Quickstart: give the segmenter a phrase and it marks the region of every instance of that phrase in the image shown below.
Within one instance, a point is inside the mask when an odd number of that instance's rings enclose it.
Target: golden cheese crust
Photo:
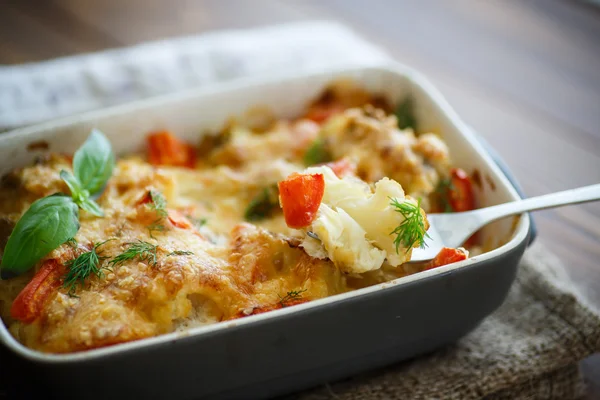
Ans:
[[[97,218],[82,210],[80,214],[81,227],[75,238],[78,245],[64,244],[49,254],[29,273],[11,280],[0,281],[0,314],[14,336],[28,347],[46,352],[61,353],[96,348],[259,313],[340,293],[400,276],[408,272],[400,268],[370,272],[361,277],[344,275],[330,260],[311,258],[299,245],[301,241],[286,225],[278,206],[263,219],[246,222],[245,209],[262,191],[293,173],[304,170],[302,157],[321,130],[321,125],[309,119],[272,121],[268,117],[259,130],[231,124],[224,138],[205,140],[198,146],[201,158],[194,169],[152,166],[139,155],[120,159],[106,188],[98,201],[105,213],[105,218]],[[410,131],[403,132],[393,128],[394,120],[382,111],[369,107],[349,109],[339,115],[336,124],[325,132],[334,150],[334,159],[346,157],[358,165],[358,173],[369,183],[388,175],[405,185],[407,194],[429,195],[450,166],[448,152],[442,141],[434,135],[417,137]],[[45,262],[52,259],[62,265],[101,242],[97,252],[102,257],[100,277],[93,275],[73,294],[61,286],[56,287],[45,301],[38,318],[28,323],[12,319],[9,311],[13,300]],[[3,248],[12,227],[33,201],[47,195],[69,191],[59,175],[61,169],[71,170],[71,157],[54,154],[36,164],[13,172],[4,177],[0,194],[0,244]],[[155,246],[155,255],[146,259],[135,258],[116,265],[109,262],[139,240]],[[176,218],[164,217],[142,200],[152,190],[164,194],[168,209]],[[346,102],[345,108],[361,106],[373,98],[354,91],[354,100]],[[160,230],[153,230],[148,227],[162,217]],[[206,224],[195,224],[199,218]]]

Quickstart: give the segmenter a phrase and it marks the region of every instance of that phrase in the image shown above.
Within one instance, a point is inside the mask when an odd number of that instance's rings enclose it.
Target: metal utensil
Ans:
[[[427,214],[430,226],[427,232],[429,236],[425,241],[425,247],[412,250],[411,262],[420,262],[433,259],[443,247],[455,248],[460,246],[474,233],[489,223],[508,216],[517,215],[525,212],[600,200],[600,184],[587,186],[554,193],[465,212],[436,214]]]

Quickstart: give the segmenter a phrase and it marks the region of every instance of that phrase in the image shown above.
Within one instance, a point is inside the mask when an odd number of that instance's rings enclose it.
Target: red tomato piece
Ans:
[[[461,212],[475,209],[475,198],[471,180],[465,171],[459,168],[453,168],[451,171],[451,189],[449,193],[449,202],[454,212]]]
[[[291,175],[286,179],[278,184],[281,203],[286,223],[289,227],[298,229],[310,225],[315,218],[324,194],[325,184],[324,178],[322,174],[300,174],[296,173]]]
[[[153,165],[175,166],[193,168],[195,165],[196,154],[193,146],[177,138],[170,131],[162,131],[151,134],[147,138],[148,158],[150,163]]]
[[[52,259],[45,262],[33,278],[19,294],[12,304],[10,312],[12,317],[26,323],[30,323],[39,317],[45,303],[53,291],[62,285],[62,276],[64,273],[64,267],[56,260]]]
[[[186,229],[191,230],[194,234],[203,239],[205,238],[198,230],[194,224],[181,212],[177,210],[169,209],[167,210],[168,218],[169,222],[175,227],[182,229]]]
[[[168,219],[171,224],[176,227],[183,229],[195,229],[194,225],[191,222],[184,214],[176,210],[170,209],[168,211]]]
[[[450,248],[444,247],[436,256],[424,269],[427,270],[449,264],[461,261],[467,259],[467,254],[464,250],[460,249]]]

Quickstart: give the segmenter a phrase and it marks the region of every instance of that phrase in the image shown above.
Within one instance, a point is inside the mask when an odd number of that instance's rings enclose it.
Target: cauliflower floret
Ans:
[[[394,231],[405,219],[404,215],[398,212],[391,199],[395,199],[399,203],[410,202],[416,207],[417,202],[409,197],[406,197],[400,184],[385,177],[375,184],[374,190],[366,183],[354,177],[349,176],[339,179],[328,166],[308,168],[304,173],[313,174],[322,174],[325,181],[325,191],[315,220],[304,230],[312,232],[318,236],[319,240],[309,237],[304,240],[303,246],[309,255],[319,258],[329,257],[339,268],[348,273],[362,273],[380,268],[386,258],[391,266],[398,266],[410,259],[412,248],[405,248],[403,243],[396,247]],[[424,212],[419,210],[423,217],[424,229],[429,228]]]
[[[387,254],[373,246],[365,237],[366,233],[356,221],[342,209],[335,211],[329,206],[322,204],[319,210],[318,218],[313,222],[311,229],[319,238],[323,245],[316,246],[314,242],[319,242],[309,237],[304,241],[309,243],[309,249],[303,244],[307,253],[317,258],[330,258],[344,272],[361,273],[380,268]],[[309,250],[315,250],[314,255]]]

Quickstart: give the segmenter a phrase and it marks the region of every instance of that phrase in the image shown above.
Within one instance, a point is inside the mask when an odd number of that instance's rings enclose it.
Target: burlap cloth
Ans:
[[[519,269],[518,276],[503,306],[482,322],[478,328],[454,345],[423,357],[292,396],[304,400],[331,399],[479,399],[570,399],[580,397],[584,389],[578,366],[579,361],[600,349],[600,319],[597,311],[592,311],[578,295],[557,259],[538,243],[527,251]],[[317,70],[341,65],[378,64],[391,61],[383,50],[365,41],[340,24],[329,22],[306,22],[246,31],[234,31],[176,39],[140,45],[130,48],[18,66],[0,66],[0,129],[7,129],[73,113],[175,91],[250,76]]]
[[[553,399],[562,400],[580,398],[584,393],[584,387],[577,363],[590,354],[600,351],[600,317],[597,311],[587,306],[568,278],[559,260],[539,243],[528,249],[519,267],[516,279],[504,304],[477,328],[454,345],[422,357],[358,376],[311,391],[289,397],[300,400],[338,399],[343,400],[388,399]]]

